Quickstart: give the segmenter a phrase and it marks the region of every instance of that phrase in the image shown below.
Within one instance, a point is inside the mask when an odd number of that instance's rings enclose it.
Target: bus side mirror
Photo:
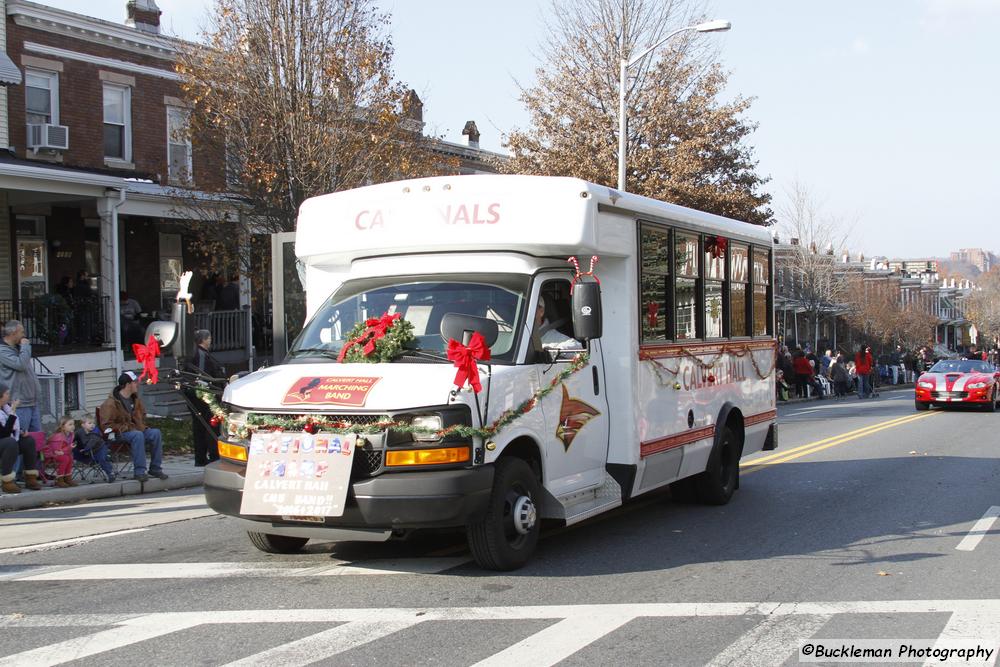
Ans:
[[[574,284],[572,298],[572,313],[574,337],[579,340],[585,341],[602,338],[602,316],[600,284],[596,282],[582,282]]]

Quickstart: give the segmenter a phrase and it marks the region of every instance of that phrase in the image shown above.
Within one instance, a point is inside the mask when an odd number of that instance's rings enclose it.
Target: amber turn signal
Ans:
[[[453,447],[447,448],[400,450],[391,450],[386,453],[386,466],[414,466],[440,464],[451,464],[465,462],[470,460],[470,451],[468,447]]]
[[[218,441],[218,451],[220,456],[229,459],[244,462],[248,460],[247,450],[244,446],[229,443],[222,441]]]

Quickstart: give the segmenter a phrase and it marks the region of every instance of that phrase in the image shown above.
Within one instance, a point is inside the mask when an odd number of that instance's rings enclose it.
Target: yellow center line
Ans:
[[[882,426],[893,425],[906,422],[914,418],[915,415],[908,415],[903,417],[897,418],[889,421],[867,426],[823,439],[786,450],[776,452],[772,454],[749,461],[741,463],[741,467],[749,467],[764,463],[779,458],[783,458],[791,454],[849,436],[860,435]]]
[[[758,465],[758,461],[751,461],[746,464],[747,468],[741,471],[741,475],[749,474],[771,466],[800,458],[834,446],[855,440],[877,432],[940,414],[936,412],[929,412],[924,414],[914,415],[901,419],[894,420],[873,426],[860,432],[852,432],[831,438],[824,439],[786,452],[778,458],[768,457],[767,461]]]

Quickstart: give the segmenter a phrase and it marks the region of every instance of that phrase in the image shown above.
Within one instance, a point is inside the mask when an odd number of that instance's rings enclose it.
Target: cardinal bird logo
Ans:
[[[565,450],[567,451],[578,433],[590,420],[602,413],[584,402],[569,396],[566,386],[562,384],[562,400],[560,410],[559,424],[556,430],[556,437],[563,442]]]
[[[312,390],[321,384],[323,378],[315,377],[308,383],[300,389],[297,393],[303,400],[307,399]]]

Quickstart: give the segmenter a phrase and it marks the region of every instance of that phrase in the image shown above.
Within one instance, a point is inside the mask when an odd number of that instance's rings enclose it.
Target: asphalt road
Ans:
[[[232,520],[206,512],[197,493],[180,493],[0,515],[0,665],[155,663],[159,665],[269,664],[400,665],[797,664],[799,644],[862,639],[909,640],[920,646],[1000,646],[999,526],[990,518],[1000,511],[1000,415],[962,410],[915,413],[911,392],[896,392],[874,400],[820,401],[781,407],[780,450],[744,460],[740,490],[725,508],[680,504],[661,492],[571,528],[546,530],[535,560],[515,574],[483,573],[470,562],[461,534],[422,534],[408,541],[379,544],[310,544],[304,555],[271,557],[255,550]],[[912,653],[906,665],[926,662]]]

